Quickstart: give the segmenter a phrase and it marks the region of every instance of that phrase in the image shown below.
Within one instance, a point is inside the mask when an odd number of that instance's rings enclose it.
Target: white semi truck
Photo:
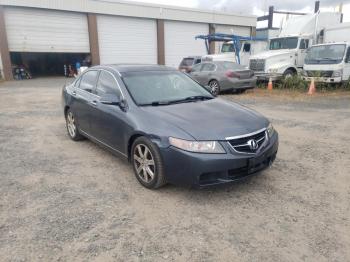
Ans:
[[[322,34],[327,27],[340,24],[341,17],[340,13],[329,12],[321,13],[319,12],[315,14],[293,17],[288,20],[282,28],[278,37],[270,39],[268,51],[260,53],[251,57],[249,63],[249,68],[255,72],[259,80],[266,80],[270,78],[275,79],[282,77],[289,77],[296,74],[301,71],[304,65],[304,61],[306,54],[306,50],[312,45],[322,41]]]
[[[249,66],[249,60],[251,56],[262,52],[267,50],[268,41],[262,41],[264,40],[258,41],[243,40],[245,41],[240,41],[240,50],[239,54],[240,58],[240,64],[247,67]],[[234,46],[232,41],[227,41],[229,42],[225,42],[221,45],[220,54],[212,54],[203,56],[202,59],[204,61],[233,61],[238,62]]]
[[[304,79],[310,81],[313,79],[317,82],[336,83],[346,82],[350,80],[350,23],[344,23],[339,25],[327,28],[324,32],[324,43],[322,44],[312,46],[307,52],[304,68],[302,75]]]

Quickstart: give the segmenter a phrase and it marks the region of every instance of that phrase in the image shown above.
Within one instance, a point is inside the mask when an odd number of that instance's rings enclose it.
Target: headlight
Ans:
[[[337,70],[333,72],[332,77],[341,77],[343,73],[343,70]]]
[[[278,71],[278,69],[274,68],[268,70],[270,71],[268,72],[273,73],[277,73]]]
[[[221,154],[226,153],[224,149],[219,142],[215,141],[191,141],[170,137],[169,139],[169,143],[173,146],[183,150],[192,152],[201,153],[210,153]]]
[[[267,128],[267,132],[270,139],[273,135],[275,131],[274,128],[271,123],[270,123],[268,127]]]

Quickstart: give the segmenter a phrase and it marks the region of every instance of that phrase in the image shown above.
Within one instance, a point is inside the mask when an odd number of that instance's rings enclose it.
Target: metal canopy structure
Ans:
[[[211,42],[225,42],[232,41],[235,52],[236,60],[240,65],[240,46],[241,48],[240,42],[243,41],[265,41],[269,40],[267,38],[249,37],[241,36],[232,34],[214,33],[215,34],[202,35],[198,35],[194,38],[197,39],[201,39],[205,40],[205,44],[207,52],[208,55],[209,53],[209,46]]]

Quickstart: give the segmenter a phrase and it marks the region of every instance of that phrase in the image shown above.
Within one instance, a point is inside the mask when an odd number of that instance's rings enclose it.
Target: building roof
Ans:
[[[232,25],[249,26],[256,27],[256,16],[236,14],[206,10],[162,5],[149,4],[145,3],[121,1],[122,0],[52,0],[48,1],[28,0],[0,0],[0,5],[9,6],[29,7],[68,11],[115,15],[134,17],[159,19],[207,23]]]

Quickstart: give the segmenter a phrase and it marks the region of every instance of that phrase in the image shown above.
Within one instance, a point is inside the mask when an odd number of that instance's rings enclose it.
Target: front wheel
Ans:
[[[72,140],[77,141],[84,139],[84,137],[80,134],[76,124],[76,119],[73,113],[69,108],[66,114],[66,125],[68,133],[69,136]]]
[[[208,85],[209,85],[210,89],[211,89],[211,93],[215,96],[219,95],[220,91],[220,85],[218,81],[216,80],[211,80]]]
[[[284,72],[283,76],[285,80],[286,79],[293,77],[295,74],[295,72],[293,70],[288,69]]]
[[[161,157],[158,149],[148,138],[144,137],[138,137],[133,144],[131,152],[131,159],[135,175],[139,182],[145,187],[149,189],[156,189],[166,184],[163,165]]]

